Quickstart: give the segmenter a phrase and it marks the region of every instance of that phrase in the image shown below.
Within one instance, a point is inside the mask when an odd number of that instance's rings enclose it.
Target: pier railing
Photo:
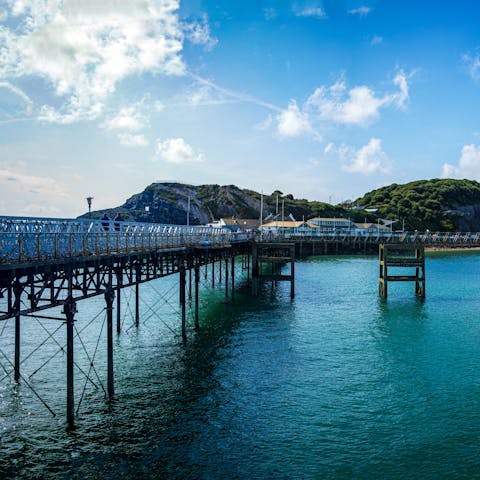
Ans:
[[[87,256],[105,255],[164,249],[175,249],[191,247],[220,247],[248,240],[252,234],[234,233],[229,230],[202,226],[184,226],[134,222],[114,221],[0,217],[0,263],[18,263],[59,259]]]
[[[360,242],[381,244],[382,243],[395,243],[414,244],[419,243],[427,245],[450,246],[480,246],[480,232],[417,232],[357,232],[341,232],[343,233],[309,231],[298,229],[298,231],[275,233],[277,232],[264,232],[260,234],[259,238],[266,241],[277,240],[307,241],[350,242]]]
[[[159,224],[152,223],[79,219],[59,219],[16,217],[0,217],[0,264],[32,262],[59,259],[128,253],[152,250],[175,249],[193,247],[223,247],[236,243],[254,239],[262,241],[316,241],[378,244],[385,243],[421,244],[435,246],[480,246],[480,232],[393,232],[380,230],[367,232],[352,231],[332,232],[313,231],[301,228],[282,232],[241,233],[233,232],[226,228],[214,228],[203,226],[194,226]]]

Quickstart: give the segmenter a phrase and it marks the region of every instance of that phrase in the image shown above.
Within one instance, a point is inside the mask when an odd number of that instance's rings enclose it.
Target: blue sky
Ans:
[[[303,198],[337,202],[355,198],[372,189],[389,183],[439,177],[480,179],[480,35],[478,27],[479,6],[470,1],[342,0],[319,1],[109,0],[0,0],[0,215],[77,216],[86,210],[85,196],[94,196],[94,209],[116,206],[154,181],[231,184],[269,193],[276,189]]]

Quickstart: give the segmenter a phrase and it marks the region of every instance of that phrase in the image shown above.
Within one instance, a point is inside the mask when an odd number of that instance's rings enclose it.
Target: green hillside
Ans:
[[[456,231],[480,231],[480,182],[468,180],[440,179],[414,181],[401,185],[395,183],[369,192],[354,202],[354,204],[363,208],[378,208],[378,215],[383,218],[399,220],[393,227],[400,229],[404,220],[406,230]]]

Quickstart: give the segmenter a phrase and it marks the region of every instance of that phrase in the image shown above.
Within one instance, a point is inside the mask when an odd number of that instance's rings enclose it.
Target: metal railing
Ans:
[[[295,230],[285,232],[262,232],[259,237],[263,240],[275,240],[279,239],[292,240],[338,241],[346,241],[350,242],[354,241],[372,243],[404,243],[408,244],[421,243],[427,245],[448,245],[452,246],[459,245],[463,245],[480,246],[480,232],[401,232],[379,231],[361,232],[357,231],[335,232],[325,232],[303,229]]]
[[[360,231],[356,230],[335,232],[324,232],[316,230],[300,228],[287,231],[248,233],[233,232],[226,228],[214,228],[203,226],[189,226],[134,222],[79,219],[59,219],[16,217],[0,217],[0,264],[19,263],[135,252],[193,247],[204,247],[225,246],[254,239],[262,241],[305,240],[349,242],[355,241],[370,243],[421,243],[427,245],[450,246],[480,246],[480,232],[421,232]]]
[[[252,234],[234,233],[226,229],[201,226],[188,226],[118,221],[84,220],[6,217],[0,217],[0,264],[29,262],[79,257],[83,257],[154,250],[173,249],[192,247],[225,246],[235,243],[248,240]]]

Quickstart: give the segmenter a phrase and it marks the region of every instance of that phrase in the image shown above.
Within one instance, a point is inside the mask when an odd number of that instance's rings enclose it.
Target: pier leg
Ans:
[[[20,368],[21,334],[21,315],[20,317],[21,302],[22,286],[18,283],[13,286],[15,299],[14,300],[15,322],[15,340],[14,363],[14,379],[16,383],[20,383]]]
[[[229,259],[225,258],[225,296],[225,300],[228,301],[229,279],[228,270],[228,260]]]
[[[220,257],[219,262],[219,284],[223,283],[222,282],[222,260]]]
[[[140,318],[139,309],[139,284],[138,281],[135,285],[135,324],[137,328],[139,325]]]
[[[256,245],[254,245],[252,251],[252,267],[251,265],[252,271],[252,295],[257,296],[259,292],[259,272],[258,251]]]
[[[231,261],[231,299],[233,303],[235,296],[234,298],[235,279],[235,256],[232,256]]]
[[[72,296],[70,294],[65,301],[63,312],[66,316],[67,344],[67,403],[66,408],[67,412],[67,423],[68,427],[73,427],[75,418],[74,405],[74,316],[77,311],[75,302]]]
[[[212,273],[211,271],[212,279],[212,288],[216,287],[215,286],[215,263],[213,260],[212,265]]]
[[[247,259],[246,257],[247,265],[247,283],[250,284],[250,254],[247,254]]]
[[[21,333],[20,331],[21,327],[20,316],[18,313],[15,317],[15,343],[14,366],[14,379],[16,383],[20,383],[20,345]]]
[[[106,307],[107,317],[107,391],[109,398],[112,398],[114,394],[114,382],[113,359],[113,338],[112,334],[113,326],[113,305],[115,294],[112,288],[108,288],[105,294]]]
[[[117,272],[117,279],[116,300],[116,330],[117,334],[121,334],[121,295],[122,281],[122,277],[121,270],[120,270],[118,271]]]
[[[200,271],[199,267],[195,267],[195,282],[194,286],[195,292],[195,329],[199,331],[199,289]]]
[[[292,247],[290,252],[291,258],[291,269],[290,276],[291,274],[290,291],[290,297],[292,301],[295,297],[295,257],[294,259],[295,251],[295,247]]]
[[[188,297],[191,302],[192,299],[192,270],[193,269],[189,268],[189,280],[188,293]]]
[[[183,268],[180,272],[180,293],[181,315],[182,337],[185,342],[186,340],[186,273]]]

